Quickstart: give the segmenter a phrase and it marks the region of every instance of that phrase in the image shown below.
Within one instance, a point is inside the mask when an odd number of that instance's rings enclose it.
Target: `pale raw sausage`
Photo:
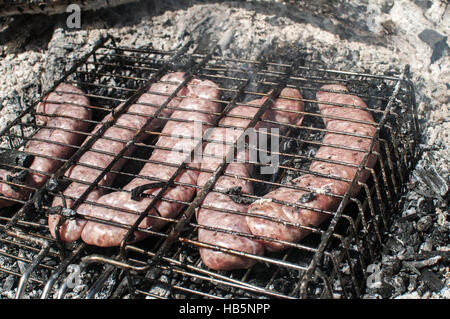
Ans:
[[[67,178],[77,180],[70,184],[62,194],[66,197],[65,204],[69,209],[75,200],[80,197],[102,172],[111,162],[118,153],[122,151],[138,130],[142,128],[149,118],[167,99],[184,79],[184,73],[179,72],[165,74],[160,81],[152,84],[148,92],[144,93],[136,102],[128,108],[127,112],[119,116],[115,124],[106,130],[101,138],[94,142],[90,150],[83,154],[76,163],[69,168],[65,174]],[[78,218],[64,221],[60,227],[60,238],[64,241],[70,242],[79,239],[86,221]],[[104,187],[111,185],[117,175],[109,171],[99,182],[97,187],[88,194],[86,200],[95,201],[106,192]],[[159,117],[169,117],[174,109],[180,102],[180,98],[176,97],[168,103],[169,108],[164,108]],[[51,214],[48,219],[50,232],[55,238],[55,229],[60,219],[60,214]],[[154,118],[145,130],[153,131],[162,126],[164,122],[158,118]],[[127,161],[123,157],[112,166],[112,171],[119,171]],[[52,207],[64,207],[63,199],[59,196],[54,199]],[[103,122],[110,120],[113,115],[109,114],[94,129],[93,134],[102,126]],[[133,145],[123,155],[128,156],[135,150]],[[181,96],[185,94],[184,86],[177,94]],[[141,141],[148,136],[142,134],[137,141]]]
[[[320,147],[315,156],[318,159],[330,160],[334,162],[315,160],[310,164],[310,171],[324,175],[305,174],[291,181],[291,186],[307,189],[303,190],[286,187],[281,187],[269,193],[262,199],[251,204],[248,211],[252,214],[275,218],[281,221],[276,221],[255,217],[246,216],[248,226],[252,234],[293,243],[297,242],[312,232],[300,226],[318,226],[331,215],[320,211],[331,211],[336,209],[340,203],[342,197],[347,191],[365,155],[368,151],[376,129],[375,123],[370,112],[363,109],[367,107],[362,99],[354,95],[346,94],[347,89],[344,85],[335,84],[322,86],[322,91],[317,92],[317,98],[321,114],[325,116],[324,120],[327,130],[334,131],[326,133],[323,141],[324,145]],[[274,241],[264,240],[263,243],[268,251],[277,251],[285,249],[290,245]],[[370,154],[366,164],[366,168],[373,168],[377,159],[374,154]],[[359,182],[365,182],[370,173],[364,168],[359,177]],[[351,195],[356,195],[360,188],[356,184]],[[372,151],[378,151],[378,144],[374,143]],[[286,222],[294,223],[299,226],[287,225]],[[335,105],[331,103],[348,105],[349,107]],[[346,135],[341,133],[349,133],[357,135]],[[315,211],[308,209],[308,207],[319,210]],[[289,204],[304,205],[300,207]],[[326,91],[340,91],[339,93]],[[338,148],[346,147],[354,149]],[[280,201],[284,203],[276,203]]]
[[[250,234],[245,217],[239,213],[246,213],[248,205],[234,201],[229,195],[221,192],[239,188],[242,194],[253,194],[252,183],[245,177],[251,177],[253,170],[253,165],[249,161],[248,149],[247,148],[237,154],[236,161],[229,163],[226,169],[226,174],[232,176],[221,176],[215,183],[215,190],[207,194],[196,214],[199,225],[237,233]],[[215,170],[232,146],[224,143],[235,143],[257,112],[259,107],[267,98],[263,98],[247,103],[256,106],[239,105],[233,109],[219,122],[225,127],[216,127],[209,138],[214,141],[206,145],[202,165],[202,170]],[[296,89],[284,88],[279,97],[263,114],[262,119],[271,122],[259,121],[254,129],[265,128],[278,128],[281,135],[288,128],[282,124],[300,125],[303,119],[302,113],[304,104],[301,95]],[[262,255],[264,251],[263,245],[254,239],[242,236],[219,231],[210,230],[200,227],[198,231],[198,238],[200,242],[255,255]],[[200,248],[200,253],[204,264],[210,268],[218,270],[226,270],[250,268],[257,260],[206,248]],[[198,185],[203,186],[212,175],[207,172],[202,172],[199,177]],[[230,131],[230,126],[238,129]],[[246,118],[236,118],[240,116]]]
[[[137,177],[124,187],[124,191],[110,193],[102,196],[96,200],[96,204],[81,204],[78,210],[80,214],[128,226],[133,225],[141,213],[146,210],[153,198],[162,188],[156,187],[146,190],[142,193],[150,198],[133,199],[131,190],[156,181],[168,181],[195,146],[203,136],[204,132],[214,124],[219,107],[218,101],[220,93],[217,84],[208,80],[202,80],[194,78],[188,83],[186,95],[163,129],[156,146],[161,148],[156,148],[150,158],[151,162],[146,163],[139,173]],[[174,185],[165,192],[162,200],[158,201],[139,225],[142,228],[149,228],[153,231],[158,230],[167,223],[165,218],[175,218],[185,205],[179,202],[190,202],[196,191],[195,187],[197,180],[199,163],[192,161],[187,164],[188,168],[181,171],[175,180],[176,182],[185,183],[193,186]],[[116,227],[99,222],[89,221],[85,225],[81,235],[83,241],[89,244],[103,247],[116,246],[120,244],[127,232],[126,228]],[[148,236],[148,234],[135,230],[132,241],[138,241]],[[167,163],[174,164],[170,167]]]
[[[71,156],[82,142],[86,135],[82,132],[86,132],[90,129],[91,110],[89,107],[89,101],[82,91],[70,84],[63,83],[58,85],[56,89],[45,97],[36,107],[36,122],[44,127],[40,128],[30,141],[25,144],[24,152],[33,154],[34,158],[29,168],[22,187],[13,189],[6,183],[0,182],[0,194],[6,197],[18,200],[23,200],[27,198],[33,189],[41,187],[46,181],[51,173],[53,173],[65,162],[63,161]],[[9,171],[5,169],[0,169],[0,180],[5,181],[11,178],[13,174]],[[0,199],[0,207],[12,205],[15,202],[4,199]]]

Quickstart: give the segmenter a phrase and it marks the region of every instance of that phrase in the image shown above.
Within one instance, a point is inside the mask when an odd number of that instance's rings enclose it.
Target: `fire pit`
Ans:
[[[268,41],[254,57],[249,58],[226,50],[235,46],[233,35],[225,32],[217,41],[207,36],[185,41],[181,47],[171,50],[158,49],[151,46],[123,46],[115,36],[103,36],[90,50],[63,73],[39,99],[27,107],[0,132],[6,149],[18,150],[15,154],[22,154],[23,146],[33,139],[39,127],[34,120],[36,104],[61,83],[68,83],[81,89],[90,100],[93,124],[98,124],[105,115],[118,112],[111,121],[104,123],[104,129],[116,126],[117,116],[122,113],[167,72],[181,71],[192,77],[211,80],[219,86],[221,111],[215,125],[235,106],[266,95],[275,101],[283,88],[299,89],[304,103],[303,122],[300,126],[292,125],[286,133],[280,136],[280,166],[274,175],[259,174],[262,163],[255,163],[255,173],[248,179],[254,186],[254,195],[243,197],[256,202],[273,189],[284,186],[297,177],[311,172],[309,166],[329,130],[323,124],[324,117],[319,111],[316,94],[324,84],[343,83],[351,94],[363,98],[373,118],[376,131],[371,143],[379,145],[379,151],[372,151],[377,160],[366,182],[360,182],[355,177],[337,209],[320,212],[330,217],[319,226],[311,226],[311,235],[298,243],[291,243],[289,249],[258,256],[202,242],[197,236],[198,230],[206,227],[197,223],[195,212],[218,178],[225,175],[223,169],[211,178],[205,186],[183,185],[196,190],[196,196],[189,202],[179,202],[184,208],[178,218],[167,219],[167,225],[160,230],[138,229],[150,237],[137,243],[122,243],[121,247],[99,248],[79,242],[68,244],[50,236],[47,217],[53,197],[58,197],[71,180],[63,175],[102,134],[86,133],[86,141],[50,178],[44,186],[33,190],[29,199],[17,200],[14,206],[3,209],[0,218],[0,275],[4,290],[11,290],[10,297],[51,298],[358,298],[381,285],[379,259],[386,246],[393,247],[394,243],[385,240],[393,225],[391,216],[403,208],[402,198],[408,185],[410,172],[415,167],[419,152],[420,133],[414,87],[408,66],[382,74],[349,70],[338,70],[322,60],[312,48],[280,46],[274,41]],[[136,176],[151,154],[158,146],[154,144],[162,131],[146,132],[154,138],[144,141],[126,144],[137,149],[130,155],[119,154],[112,162],[127,158],[127,163],[112,185],[107,187],[107,192],[119,191]],[[204,266],[199,254],[199,248],[208,248],[253,259],[257,264],[245,270],[216,271]],[[112,167],[111,163],[82,196],[74,199],[73,209],[86,201],[87,194]],[[18,171],[28,171],[26,160],[12,163],[5,158],[1,166]],[[402,263],[421,268],[422,256],[411,262],[411,258]],[[419,227],[425,232],[431,222],[424,217]],[[23,186],[20,180],[5,181],[14,187]],[[429,282],[440,286],[432,274],[426,274]],[[361,190],[355,195],[350,190],[357,185]],[[393,261],[388,265],[402,268]],[[151,210],[154,200],[143,214]],[[252,125],[262,118],[260,113]],[[95,221],[115,225],[111,221]],[[173,96],[168,96],[164,108]],[[350,109],[350,105],[338,105]]]
[[[115,273],[117,282],[121,277],[136,289],[125,293],[153,293],[144,289],[157,283],[165,287],[165,296],[190,295],[224,297],[231,292],[235,296],[319,297],[340,294],[344,297],[359,297],[367,279],[366,267],[373,259],[382,241],[382,234],[387,225],[386,214],[394,209],[407,171],[412,163],[417,132],[411,83],[401,76],[380,76],[324,69],[306,57],[297,65],[260,60],[256,61],[235,60],[220,56],[213,50],[208,53],[163,52],[151,49],[138,49],[117,47],[112,39],[100,41],[93,51],[78,63],[59,81],[79,86],[91,100],[95,120],[99,120],[108,108],[132,98],[168,69],[186,71],[202,78],[209,78],[219,85],[221,92],[221,103],[225,106],[242,100],[244,94],[254,96],[273,89],[288,87],[301,89],[306,103],[304,124],[283,137],[282,145],[295,144],[280,152],[284,161],[275,180],[251,177],[260,196],[305,171],[305,165],[312,159],[311,155],[322,144],[321,139],[327,129],[319,125],[320,115],[317,110],[315,94],[323,83],[345,83],[352,93],[366,99],[376,122],[379,132],[375,138],[381,146],[377,165],[359,197],[346,194],[338,211],[325,213],[332,215],[331,222],[315,230],[308,240],[295,245],[285,253],[256,257],[261,263],[245,272],[214,272],[202,266],[195,248],[205,246],[196,237],[197,226],[192,214],[209,190],[208,187],[197,189],[197,197],[185,205],[186,209],[181,217],[170,221],[171,226],[161,231],[147,230],[153,237],[136,245],[127,244],[117,251],[91,253],[82,243],[68,250],[48,235],[45,224],[39,223],[49,204],[41,201],[46,196],[59,196],[52,185],[64,183],[64,173],[91,143],[86,143],[53,175],[45,187],[36,190],[30,200],[20,202],[21,206],[13,216],[3,218],[5,238],[19,247],[20,242],[38,244],[33,264],[26,271],[31,277],[48,262],[54,263],[54,272],[39,279],[44,285],[43,297],[57,293],[63,298],[67,285],[61,284],[60,291],[54,290],[56,282],[67,283],[66,266],[80,264],[83,270],[92,264],[107,265],[86,293],[93,296],[102,286],[102,282]],[[34,123],[23,123],[22,119],[33,111],[33,107],[25,111],[2,132],[17,149],[34,137],[18,134],[33,129]],[[22,275],[18,295],[27,290],[28,283],[27,276]],[[128,160],[133,167],[144,160],[133,155]],[[123,179],[133,178],[137,174],[126,170],[120,173]],[[139,145],[144,153],[156,145]],[[120,183],[109,190],[120,190]],[[94,134],[88,137],[93,140],[100,138]],[[168,282],[164,284],[161,278],[167,278]],[[85,200],[82,195],[77,202]],[[21,170],[27,167],[13,167]],[[20,256],[10,255],[18,260]],[[159,132],[149,132],[156,136]]]

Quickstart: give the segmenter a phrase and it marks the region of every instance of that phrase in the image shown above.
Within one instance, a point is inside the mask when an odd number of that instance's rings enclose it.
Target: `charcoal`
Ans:
[[[437,225],[431,230],[430,239],[434,245],[439,246],[445,245],[449,243],[450,230],[448,227],[440,226],[442,225]]]
[[[7,291],[12,289],[15,284],[16,278],[15,276],[11,275],[10,275],[4,279],[3,284],[3,290]]]
[[[422,200],[419,200],[417,206],[420,212],[420,214],[424,215],[429,214],[433,214],[434,212],[435,207],[434,202],[432,199],[424,197]]]
[[[431,170],[417,169],[413,174],[416,179],[420,181],[423,189],[422,192],[429,194],[430,197],[439,196],[444,196],[448,191],[448,186],[446,180],[437,174],[436,170]]]
[[[0,168],[8,170],[12,172],[20,172],[20,169],[12,168],[8,165],[17,166],[25,168],[28,168],[31,164],[33,162],[34,156],[15,150],[8,149],[0,151]]]
[[[385,277],[384,280],[388,283],[390,287],[388,288],[392,287],[390,293],[395,296],[403,294],[407,289],[407,279],[401,276],[394,276],[392,277]]]
[[[397,253],[404,251],[405,247],[404,246],[400,241],[390,237],[386,243],[386,247],[391,251]]]
[[[423,232],[427,231],[430,227],[433,221],[432,217],[430,216],[424,216],[418,221],[417,222],[416,227],[418,231]]]
[[[377,287],[367,288],[367,293],[371,295],[378,295],[382,297],[382,298],[386,298],[390,296],[394,293],[395,289],[392,285],[383,281],[379,287]]]
[[[290,292],[292,289],[294,285],[292,281],[293,280],[287,280],[283,278],[279,278],[275,280],[270,288],[281,292],[286,294]]]
[[[382,269],[384,274],[389,275],[391,276],[396,274],[400,271],[401,267],[401,262],[398,258],[394,257],[395,258],[390,258],[383,261],[382,264]]]
[[[436,292],[441,290],[444,286],[444,284],[437,274],[427,269],[424,269],[421,273],[420,280],[422,280],[429,289]]]
[[[434,246],[433,243],[430,239],[426,239],[424,243],[420,246],[420,252],[429,252],[433,251]]]
[[[313,192],[309,192],[311,193],[307,193],[303,195],[302,195],[298,201],[300,203],[306,203],[311,201],[315,199],[316,198],[316,194]]]

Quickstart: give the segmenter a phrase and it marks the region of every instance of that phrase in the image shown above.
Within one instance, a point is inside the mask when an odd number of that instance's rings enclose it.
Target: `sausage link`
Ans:
[[[326,116],[324,120],[327,129],[335,132],[327,132],[324,137],[324,143],[332,146],[320,146],[315,158],[342,162],[343,164],[332,163],[315,160],[310,164],[310,171],[319,173],[332,178],[318,176],[311,174],[302,175],[291,182],[293,186],[308,189],[307,191],[281,187],[267,194],[263,199],[251,204],[248,211],[252,214],[279,219],[280,223],[271,220],[247,216],[247,224],[252,234],[294,243],[299,241],[309,234],[310,230],[285,224],[287,222],[294,223],[300,226],[319,226],[330,214],[292,206],[295,203],[321,211],[331,211],[336,209],[340,203],[342,197],[347,191],[357,171],[360,164],[369,148],[376,129],[371,113],[363,109],[367,107],[363,100],[356,96],[345,94],[348,90],[344,85],[333,84],[323,86],[322,90],[342,91],[342,93],[319,91],[317,97],[321,114]],[[286,249],[289,245],[268,240],[263,242],[268,251],[277,251]],[[371,153],[366,164],[366,168],[373,168],[376,162],[376,157]],[[370,174],[364,168],[359,177],[359,182],[365,182]],[[358,108],[336,106],[327,103],[347,104]],[[359,191],[359,186],[355,185],[351,195],[356,195]],[[376,142],[371,151],[378,151],[378,146]],[[358,150],[351,150],[340,148],[340,146],[354,148]],[[372,124],[354,122],[349,120],[365,121]],[[359,136],[345,135],[341,133],[351,133]],[[288,204],[275,203],[275,200],[281,201]],[[333,178],[340,178],[346,180],[337,180]]]
[[[81,214],[107,221],[115,222],[127,226],[133,225],[141,213],[146,210],[154,196],[137,200],[131,198],[131,190],[143,185],[151,183],[153,179],[167,181],[184,161],[186,154],[190,154],[198,142],[195,138],[202,137],[206,129],[214,123],[215,115],[219,110],[219,105],[216,101],[219,97],[219,90],[216,84],[208,80],[193,79],[187,85],[187,96],[182,101],[165,126],[156,145],[162,148],[156,148],[150,158],[150,162],[145,164],[137,177],[124,187],[124,191],[110,193],[102,196],[96,201],[97,205],[91,204],[82,204],[77,211]],[[163,200],[158,201],[138,227],[157,230],[164,226],[167,218],[175,218],[184,206],[181,202],[189,202],[195,194],[195,187],[177,185],[168,189],[163,196]],[[88,221],[81,234],[82,240],[88,244],[105,247],[120,245],[128,229],[108,225],[98,222]],[[192,162],[187,166],[195,169],[186,169],[179,173],[175,181],[192,185],[196,185],[200,163]],[[146,233],[135,231],[133,241],[137,241],[146,238]],[[145,195],[156,195],[162,188],[154,188],[144,191]],[[170,163],[176,165],[170,166],[153,162]],[[200,122],[202,131],[196,131]],[[162,218],[154,218],[159,214]]]
[[[161,82],[154,83],[149,90],[138,99],[136,104],[131,105],[126,112],[117,119],[116,124],[105,131],[103,137],[94,142],[90,150],[83,154],[76,163],[66,171],[65,177],[78,181],[70,184],[63,193],[64,197],[71,197],[66,199],[64,204],[62,197],[55,197],[52,206],[56,207],[65,205],[70,208],[76,199],[80,197],[102,172],[113,160],[116,155],[124,149],[127,143],[146,122],[149,116],[153,115],[159,107],[167,100],[167,96],[173,93],[177,87],[184,79],[184,73],[180,72],[166,74],[161,78]],[[70,242],[79,239],[86,221],[82,219],[65,220],[60,227],[60,237],[63,241]],[[110,186],[116,177],[116,173],[108,172],[99,182],[97,187],[87,195],[87,200],[95,201],[105,193],[105,187]],[[161,117],[169,117],[172,112],[172,108],[178,106],[180,98],[176,97],[168,103],[169,108],[164,108],[160,114]],[[55,238],[55,230],[61,215],[54,214],[49,216],[48,221],[51,234]],[[154,118],[145,129],[152,132],[162,126],[164,122],[158,118]],[[119,171],[127,161],[123,157],[113,165],[111,171]],[[113,115],[109,114],[94,128],[93,135],[107,121],[111,120]],[[131,155],[136,147],[132,146],[125,152],[124,157]],[[138,141],[144,140],[148,135],[144,134],[138,137]],[[181,96],[185,94],[185,87],[177,94]]]
[[[38,124],[43,126],[25,146],[24,151],[34,154],[34,159],[30,166],[24,182],[24,187],[14,190],[7,183],[0,183],[0,194],[6,197],[22,200],[28,197],[32,189],[41,187],[46,181],[49,175],[53,173],[63,164],[64,160],[70,157],[76,149],[74,146],[80,145],[86,136],[81,133],[89,131],[90,126],[91,112],[88,99],[81,90],[69,84],[62,83],[51,93],[44,98],[36,107],[36,120]],[[10,171],[2,169],[0,171],[0,180],[6,180],[12,175]],[[15,202],[5,200],[0,200],[0,207],[9,206]]]
[[[212,190],[205,198],[196,213],[198,225],[229,231],[234,233],[251,234],[244,215],[247,211],[247,205],[233,201],[229,195]],[[238,138],[258,111],[255,107],[239,105],[229,112],[229,116],[222,119],[220,124],[239,128],[231,131],[223,127],[216,127],[209,138],[215,141],[205,145],[204,158],[202,165],[202,170],[215,170],[232,146],[220,142],[236,142]],[[279,128],[281,133],[287,128],[281,124],[300,125],[304,117],[297,112],[303,111],[303,102],[298,99],[303,98],[297,90],[286,88],[281,93],[281,97],[276,100],[272,107],[267,110],[262,117],[263,120],[276,121],[276,124],[261,121],[256,124],[255,129],[263,127],[270,128]],[[253,166],[249,161],[248,149],[237,153],[237,161],[229,164],[226,169],[226,174],[232,176],[222,176],[215,182],[215,190],[222,191],[239,187],[242,194],[253,194],[252,184],[246,178],[252,175]],[[200,242],[255,255],[262,255],[265,247],[259,242],[250,238],[225,232],[210,230],[203,228],[198,229],[198,238]],[[207,248],[200,248],[200,252],[203,263],[211,269],[220,270],[244,269],[252,266],[257,260],[242,256],[234,255]],[[198,186],[203,186],[213,174],[206,172],[201,172],[198,181]],[[264,103],[265,98],[251,101],[249,104],[260,106]],[[233,117],[233,115],[245,116],[245,119]],[[293,99],[283,99],[282,97],[288,97]],[[231,210],[231,213],[223,212]],[[282,110],[295,111],[287,112]]]

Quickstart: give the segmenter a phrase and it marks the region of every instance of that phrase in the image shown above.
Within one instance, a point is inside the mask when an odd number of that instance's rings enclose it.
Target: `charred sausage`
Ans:
[[[226,174],[232,176],[221,176],[215,183],[215,190],[207,194],[196,214],[198,225],[229,231],[236,233],[251,234],[244,215],[247,211],[248,205],[234,201],[229,195],[222,192],[234,188],[239,188],[242,194],[252,194],[253,190],[251,182],[245,178],[250,177],[254,167],[249,161],[248,148],[238,153],[236,161],[228,164]],[[202,165],[202,170],[215,170],[232,146],[223,142],[235,143],[239,136],[247,126],[258,110],[256,107],[240,105],[230,111],[228,116],[224,118],[220,122],[224,127],[214,128],[210,138],[215,141],[205,145],[204,158]],[[286,88],[281,93],[281,97],[276,100],[272,107],[265,111],[262,119],[276,122],[277,124],[261,121],[256,124],[255,129],[263,127],[270,128],[278,127],[281,133],[287,127],[282,124],[300,125],[303,117],[299,112],[303,111],[302,97],[297,90]],[[250,238],[242,236],[200,227],[198,231],[198,238],[200,242],[255,255],[262,255],[265,247],[259,242]],[[220,251],[207,248],[200,248],[201,257],[205,265],[212,269],[219,270],[227,270],[249,268],[257,261],[243,256],[228,254]],[[201,172],[197,184],[202,187],[212,175],[207,172]],[[251,101],[249,104],[260,106],[264,103],[265,98]],[[228,130],[229,126],[236,128],[236,130]],[[236,115],[244,116],[247,118],[237,118]]]
[[[46,181],[49,175],[53,173],[63,164],[64,160],[70,157],[76,149],[76,146],[81,144],[85,137],[83,133],[88,131],[90,127],[91,112],[88,99],[81,90],[69,84],[62,83],[58,85],[55,91],[46,96],[36,107],[36,122],[43,126],[25,146],[24,152],[33,154],[34,158],[30,166],[24,181],[24,187],[17,188],[13,189],[8,183],[0,183],[0,194],[6,197],[18,200],[23,200],[28,197],[32,190],[41,187]],[[0,180],[7,180],[12,177],[10,171],[1,168],[0,173]],[[9,206],[15,202],[4,199],[0,200],[0,207]]]
[[[334,162],[315,160],[310,164],[310,171],[322,174],[331,178],[310,174],[305,174],[293,180],[292,185],[307,190],[301,190],[285,187],[281,187],[269,193],[262,199],[251,204],[248,211],[251,214],[275,218],[281,221],[276,221],[250,216],[246,216],[247,224],[252,234],[293,243],[297,242],[309,234],[310,230],[285,224],[289,222],[301,226],[318,226],[330,215],[319,211],[331,211],[337,208],[340,203],[342,197],[347,191],[367,151],[378,151],[378,144],[374,144],[372,150],[369,149],[371,142],[376,130],[375,123],[370,112],[363,109],[367,107],[362,99],[354,95],[346,94],[347,89],[344,85],[334,84],[322,86],[322,91],[317,92],[317,98],[321,114],[326,116],[324,120],[327,129],[334,132],[327,132],[324,137],[324,146],[321,146],[315,156],[318,159],[326,159]],[[262,241],[268,251],[277,251],[286,249],[288,244],[266,240]],[[374,167],[376,160],[376,156],[370,153],[365,167],[370,168]],[[365,182],[369,175],[367,170],[363,169],[359,176],[359,182]],[[356,184],[351,195],[357,194],[359,188]],[[351,107],[344,107],[331,104],[344,104]],[[299,204],[308,208],[304,208],[288,204]],[[325,90],[338,91],[340,93],[330,92]],[[276,203],[276,201],[281,201],[287,204]],[[346,135],[341,133],[350,133],[355,135]],[[354,149],[338,148],[346,147]],[[309,208],[320,210],[315,211]]]
[[[166,74],[161,78],[161,82],[154,83],[149,90],[138,99],[136,104],[131,105],[126,112],[117,119],[116,125],[107,129],[102,137],[93,143],[92,149],[83,154],[75,165],[69,168],[65,175],[68,178],[76,180],[69,185],[63,193],[65,200],[64,204],[62,197],[55,197],[52,206],[57,207],[66,205],[69,209],[75,200],[80,197],[101,173],[112,161],[134,135],[147,121],[148,117],[153,115],[158,108],[157,105],[162,105],[166,100],[168,95],[172,94],[180,83],[184,80],[184,73],[180,72]],[[86,221],[82,219],[65,220],[60,227],[60,239],[69,242],[79,239]],[[105,193],[105,187],[110,186],[116,177],[116,173],[108,172],[99,182],[97,187],[89,193],[86,199],[92,201],[96,200]],[[180,104],[180,98],[176,97],[168,103],[169,108],[164,108],[160,114],[161,118],[171,116],[172,108]],[[57,214],[51,214],[48,220],[50,232],[55,238],[55,230],[61,216]],[[159,117],[151,121],[146,130],[152,131],[162,126],[163,122]],[[123,157],[113,165],[112,171],[120,171],[126,161]],[[112,115],[108,114],[96,127],[93,132],[94,133],[102,126],[103,122],[110,120]],[[135,150],[132,145],[124,155],[129,155]],[[178,92],[180,96],[185,94],[185,87]],[[145,134],[140,136],[139,140],[146,138]]]

